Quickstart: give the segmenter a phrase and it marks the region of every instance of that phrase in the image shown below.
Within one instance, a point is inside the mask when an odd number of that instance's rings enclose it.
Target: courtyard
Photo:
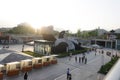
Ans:
[[[101,66],[102,64],[103,66],[103,61],[102,54],[97,53],[95,57],[95,52],[93,51],[89,53],[85,53],[87,58],[87,64],[76,62],[75,61],[75,56],[79,57],[80,56],[82,55],[80,54],[72,56],[71,60],[69,60],[69,57],[62,58],[58,58],[58,63],[54,65],[49,65],[51,66],[44,67],[40,69],[34,69],[30,72],[28,72],[28,75],[29,79],[27,80],[66,80],[66,74],[67,68],[70,68],[70,72],[72,75],[72,79],[75,80],[98,80],[99,74],[97,73]],[[4,75],[4,79],[2,80],[23,80],[24,73],[21,72],[18,76],[9,77],[5,76]],[[12,45],[8,48],[14,50],[16,50],[15,46],[16,47],[17,46],[18,51],[21,51],[22,47],[22,45]],[[108,62],[108,60],[109,62],[111,58],[108,55],[107,57],[104,53],[104,64]],[[25,45],[25,50],[31,50],[33,49],[32,46],[29,46]],[[104,77],[103,75],[102,77]]]

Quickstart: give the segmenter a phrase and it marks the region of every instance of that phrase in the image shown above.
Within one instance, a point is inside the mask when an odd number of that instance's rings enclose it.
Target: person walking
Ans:
[[[85,64],[87,64],[87,57],[85,57]]]
[[[67,80],[72,80],[72,75],[70,73],[69,76]]]
[[[27,80],[28,78],[28,73],[26,71],[24,75],[24,80]]]
[[[85,58],[85,56],[83,56],[82,59],[82,64],[84,62]]]
[[[95,57],[96,55],[96,50],[95,52]]]
[[[81,55],[79,58],[79,63],[81,63]]]
[[[24,50],[24,43],[22,47],[22,53]]]
[[[102,49],[102,54],[104,54],[104,51]]]
[[[77,62],[77,56],[75,56],[75,62]]]
[[[69,79],[69,73],[70,75],[69,69],[68,67],[67,72],[67,80]]]

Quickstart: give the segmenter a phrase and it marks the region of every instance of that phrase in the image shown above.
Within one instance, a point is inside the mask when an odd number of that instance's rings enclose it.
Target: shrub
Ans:
[[[109,71],[117,61],[119,58],[117,57],[115,57],[111,59],[111,61],[102,66],[101,67],[99,71],[98,72],[98,73],[107,74]]]
[[[85,52],[89,49],[85,48],[81,49],[83,50],[70,51],[70,52],[59,53],[58,56],[60,58],[64,57],[69,56],[69,53],[72,53],[72,55],[80,54]]]
[[[44,55],[36,53],[35,53],[31,51],[23,51],[23,53],[30,55],[34,57],[40,57]]]

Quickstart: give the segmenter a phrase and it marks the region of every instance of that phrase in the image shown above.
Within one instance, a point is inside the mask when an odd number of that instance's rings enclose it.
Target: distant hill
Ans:
[[[118,29],[117,30],[116,28],[115,33],[120,33],[120,28]]]
[[[98,35],[102,35],[107,32],[109,32],[104,29],[98,29]]]

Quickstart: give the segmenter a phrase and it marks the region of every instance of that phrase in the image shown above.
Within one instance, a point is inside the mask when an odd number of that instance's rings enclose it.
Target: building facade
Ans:
[[[53,45],[53,42],[52,41],[42,40],[38,40],[34,41],[34,52],[40,54],[46,55],[50,55],[51,53],[51,49]]]
[[[120,50],[120,38],[119,40],[120,33],[115,33],[114,29],[113,31],[112,29],[110,32],[103,34],[107,37],[104,39],[92,39],[91,41],[91,45],[96,44],[100,46],[105,48],[109,48],[113,49]]]

